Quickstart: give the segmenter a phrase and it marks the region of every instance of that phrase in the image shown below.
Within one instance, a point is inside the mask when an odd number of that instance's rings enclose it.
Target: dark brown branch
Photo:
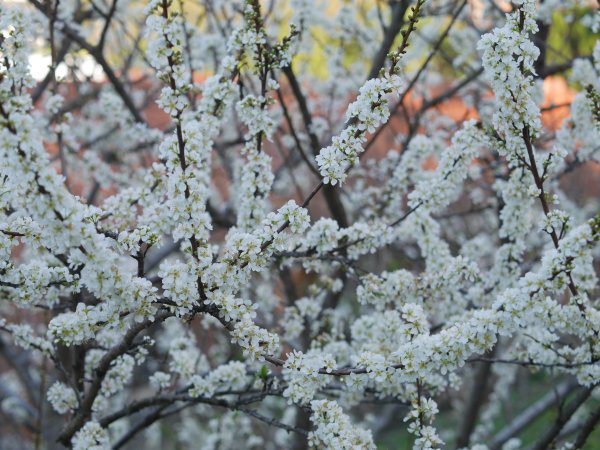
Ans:
[[[438,52],[442,44],[448,35],[466,4],[467,0],[463,0],[461,4],[456,10],[453,15],[450,22],[444,31],[433,45],[432,49],[424,62],[403,91],[398,101],[392,109],[389,116],[393,116],[402,106],[406,97],[415,85],[433,58]],[[445,93],[443,99],[450,98],[463,87],[474,79],[481,73],[483,73],[483,69],[480,69],[480,73],[475,76],[468,76],[464,81]],[[365,147],[365,153],[370,148],[381,133],[388,125],[389,121],[377,129],[370,138]],[[430,108],[435,105],[428,106],[424,110],[424,104],[420,112]]]
[[[308,436],[308,431],[304,429],[286,424],[274,418],[270,418],[263,415],[259,413],[255,410],[244,408],[238,408],[238,410],[267,424],[268,425],[283,429],[289,432],[293,432],[304,436]]]
[[[81,403],[75,416],[69,421],[61,432],[57,440],[66,446],[68,446],[72,437],[83,425],[90,417],[92,406],[100,390],[102,383],[114,360],[128,351],[139,333],[152,325],[152,324],[161,322],[174,314],[167,311],[162,311],[153,318],[133,325],[126,333],[122,340],[105,354],[99,362],[95,370],[93,379],[90,386]]]
[[[565,408],[561,410],[556,420],[553,424],[533,446],[528,450],[545,450],[552,447],[551,446],[563,428],[579,408],[590,396],[595,386],[590,388],[581,388],[575,397]]]
[[[544,180],[538,171],[530,133],[529,127],[525,126],[522,133],[522,136],[526,147],[529,160],[529,168],[533,177],[536,186],[540,192],[538,196],[542,206],[545,216],[549,216],[550,210],[547,197],[544,186]],[[573,281],[570,271],[567,271],[568,281],[568,286],[573,296],[578,296],[578,291]],[[559,237],[553,227],[550,233],[555,249],[559,249]]]
[[[463,416],[459,434],[456,443],[456,448],[462,448],[468,446],[479,415],[480,410],[487,398],[487,386],[491,373],[492,363],[486,361],[480,363],[480,366],[475,369],[475,378],[469,396],[468,402]],[[493,356],[494,350],[490,350],[489,356]]]
[[[105,44],[106,37],[108,33],[112,19],[116,11],[117,4],[118,0],[113,0],[110,9],[105,18],[104,26],[97,46],[100,52],[102,52],[104,48]]]
[[[577,437],[574,444],[574,449],[579,449],[583,448],[586,442],[600,421],[600,407],[597,407],[595,411],[591,414],[583,424]]]
[[[498,450],[510,439],[518,435],[529,425],[533,422],[550,408],[563,401],[563,398],[577,388],[578,385],[574,379],[570,379],[561,383],[518,415],[507,425],[496,434],[491,440],[488,445],[491,450]]]
[[[317,137],[312,130],[312,116],[308,108],[308,103],[300,85],[291,66],[289,66],[282,69],[288,81],[291,89],[295,97],[299,107],[309,139],[310,144],[313,155],[317,156],[322,148]],[[323,190],[324,196],[329,209],[333,217],[337,222],[339,226],[345,228],[348,224],[346,212],[337,190],[332,185],[326,185]]]
[[[377,77],[380,71],[384,66],[391,48],[402,27],[404,24],[404,17],[409,5],[409,0],[399,0],[392,5],[391,12],[392,18],[390,24],[386,27],[384,37],[378,50],[372,62],[370,71],[366,79],[371,79]]]
[[[139,123],[146,123],[140,114],[132,99],[126,90],[124,85],[117,76],[104,56],[102,50],[98,47],[91,44],[84,39],[74,30],[67,24],[63,22],[62,32],[90,54],[102,68],[113,87],[125,105],[132,115],[135,121]],[[47,10],[39,0],[28,0],[33,6],[45,15],[47,15]]]

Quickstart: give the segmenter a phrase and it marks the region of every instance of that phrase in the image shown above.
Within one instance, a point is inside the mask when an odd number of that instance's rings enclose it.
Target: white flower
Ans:
[[[357,163],[359,154],[363,152],[362,144],[366,141],[366,132],[372,133],[382,124],[386,122],[389,116],[387,94],[398,90],[401,85],[401,79],[397,75],[387,78],[376,78],[367,81],[360,89],[358,98],[348,107],[346,115],[347,126],[340,134],[332,139],[332,145],[322,149],[315,159],[325,183],[334,185],[345,180],[347,170]]]
[[[97,422],[91,421],[86,423],[74,436],[71,442],[74,450],[107,450],[111,448],[109,438],[107,431],[100,426]]]
[[[59,382],[55,382],[48,390],[47,395],[48,399],[55,411],[60,414],[64,414],[68,412],[73,411],[77,408],[78,403],[76,394],[74,390],[63,383]]]
[[[342,410],[336,402],[325,400],[316,400],[311,402],[311,407],[312,411],[311,418],[315,428],[309,435],[309,445],[313,448],[321,448],[347,450],[356,449],[363,449],[367,450],[376,448],[372,438],[371,432],[363,429],[352,424],[349,418]]]
[[[171,383],[171,375],[164,372],[158,371],[153,374],[149,377],[149,382],[159,390],[165,389],[169,387]]]

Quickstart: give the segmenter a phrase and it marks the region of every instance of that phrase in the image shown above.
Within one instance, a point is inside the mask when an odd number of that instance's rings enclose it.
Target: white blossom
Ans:
[[[76,394],[73,389],[60,382],[56,382],[48,389],[47,396],[49,401],[56,412],[63,414],[75,410],[78,404]]]

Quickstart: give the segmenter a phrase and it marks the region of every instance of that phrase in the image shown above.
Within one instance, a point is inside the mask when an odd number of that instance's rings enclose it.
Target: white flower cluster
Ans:
[[[241,181],[236,192],[237,220],[238,227],[245,230],[256,228],[264,216],[267,200],[274,178],[271,167],[271,157],[264,152],[263,140],[271,138],[277,122],[268,109],[274,102],[267,92],[279,88],[278,82],[273,78],[272,69],[288,66],[291,62],[290,45],[296,34],[295,26],[291,24],[290,35],[277,44],[271,46],[267,41],[267,35],[260,12],[260,3],[246,2],[244,13],[245,27],[235,32],[229,45],[229,52],[244,53],[252,62],[249,68],[251,73],[258,77],[261,87],[260,92],[256,95],[250,93],[243,96],[236,104],[236,110],[241,121],[247,130],[245,134],[246,144],[241,152],[246,157],[240,162],[237,179]]]
[[[209,292],[205,301],[207,305],[213,304],[217,306],[219,310],[219,316],[228,321],[242,321],[245,317],[252,318],[256,316],[255,310],[257,305],[252,304],[251,300],[246,300],[234,297],[231,293],[226,293],[218,290],[213,292]]]
[[[198,396],[211,397],[219,390],[227,391],[228,390],[239,390],[244,387],[248,380],[245,364],[239,362],[233,361],[220,366],[211,371],[206,376],[194,375],[191,379],[192,386],[188,393],[193,397],[200,397]]]
[[[220,123],[226,110],[232,103],[233,85],[231,79],[236,68],[235,61],[224,66],[222,71],[214,75],[205,82],[202,98],[195,114],[184,113],[188,106],[188,100],[186,95],[190,88],[185,73],[182,54],[185,37],[181,36],[182,29],[181,16],[176,14],[166,17],[151,14],[147,21],[147,33],[151,37],[148,55],[159,76],[167,84],[163,89],[159,105],[177,121],[177,130],[160,144],[161,157],[165,160],[169,176],[167,182],[167,205],[172,222],[176,226],[173,235],[174,239],[194,239],[198,242],[206,242],[211,228],[210,217],[206,211],[206,203],[210,195],[210,155],[213,145],[213,141],[220,129]],[[153,12],[159,5],[150,4],[148,11]]]
[[[262,96],[256,96],[249,94],[236,104],[237,111],[242,122],[246,125],[248,129],[246,137],[249,138],[253,136],[260,136],[264,135],[266,138],[270,138],[275,125],[275,121],[269,114],[266,108],[269,103],[269,99]]]
[[[160,371],[157,371],[149,377],[150,384],[160,391],[166,389],[170,386],[171,382],[171,375],[168,373]]]
[[[258,326],[246,315],[240,321],[235,323],[233,331],[231,333],[232,341],[240,346],[243,350],[244,356],[252,360],[264,360],[265,356],[275,354],[279,349],[279,337],[278,335]]]
[[[49,324],[48,329],[48,333],[52,340],[67,345],[74,345],[79,344],[93,337],[95,329],[94,325],[102,320],[96,309],[79,302],[75,312],[64,313],[54,318]]]
[[[452,145],[442,154],[435,174],[432,178],[419,181],[409,196],[409,205],[413,207],[423,204],[434,210],[447,205],[455,200],[460,191],[461,183],[467,176],[469,166],[478,153],[478,145],[485,140],[475,121],[468,121],[463,125],[463,129],[457,132],[452,139]]]
[[[338,243],[342,236],[342,232],[339,228],[338,224],[335,220],[327,218],[321,218],[312,225],[306,234],[306,238],[302,245],[301,249],[314,248],[318,256],[319,255],[325,254],[329,251],[337,247]]]
[[[170,356],[169,367],[170,371],[188,382],[195,373],[197,366],[200,360],[200,354],[195,345],[195,341],[188,334],[187,336],[174,339],[170,344],[169,349],[169,358]]]
[[[379,377],[378,383],[389,382],[394,374],[394,370],[387,370],[393,364],[387,357],[400,346],[411,339],[410,327],[404,322],[399,312],[394,310],[385,310],[362,315],[351,324],[351,344],[353,352],[351,357],[358,364],[372,374],[369,378]],[[382,362],[385,367],[378,366]]]
[[[356,359],[357,366],[366,369],[369,379],[379,383],[389,380],[393,372],[392,368],[388,366],[384,355],[370,351],[361,352]]]
[[[387,157],[385,162],[391,166],[391,174],[387,180],[385,188],[381,194],[382,201],[386,206],[386,212],[392,220],[402,216],[403,210],[402,205],[408,189],[412,184],[418,183],[425,185],[424,181],[432,177],[428,173],[420,169],[427,159],[435,157],[440,153],[444,143],[432,137],[422,135],[417,135],[410,142],[407,148],[399,155],[390,152]]]
[[[356,167],[369,137],[390,119],[391,96],[404,87],[394,55],[392,74],[368,80],[348,107],[365,75],[365,59],[350,54],[377,54],[384,31],[356,33],[357,28],[385,21],[403,8],[359,8],[347,1],[329,15],[327,2],[292,1],[298,22],[278,44],[270,40],[288,27],[290,10],[275,7],[267,12],[259,0],[213,0],[196,25],[186,3],[151,0],[146,8],[145,57],[131,54],[137,64],[148,62],[161,83],[158,104],[173,125],[152,129],[139,116],[157,91],[143,83],[72,83],[59,77],[41,97],[28,71],[37,31],[18,6],[0,9],[0,328],[29,353],[22,383],[9,366],[0,369],[4,413],[21,404],[11,418],[27,424],[33,417],[19,397],[28,383],[40,383],[39,369],[55,365],[46,398],[67,423],[59,441],[76,450],[111,448],[110,435],[128,436],[130,410],[180,412],[174,446],[193,447],[201,438],[205,448],[289,448],[286,432],[299,423],[298,411],[311,409],[309,446],[319,449],[375,449],[372,433],[353,424],[341,407],[365,413],[365,401],[410,403],[406,421],[416,449],[439,449],[447,435],[433,427],[438,405],[463,411],[476,354],[515,365],[492,364],[489,402],[483,404],[471,442],[488,442],[502,402],[508,402],[519,364],[551,370],[592,388],[600,382],[600,313],[597,306],[599,218],[585,222],[598,208],[592,198],[573,199],[563,188],[567,174],[600,159],[597,97],[600,43],[590,58],[574,60],[570,89],[586,88],[573,99],[569,117],[555,136],[540,123],[541,84],[535,81],[534,66],[539,53],[529,36],[559,3],[549,0],[536,17],[535,0],[515,0],[505,23],[480,39],[479,48],[495,98],[490,98],[487,85],[468,80],[476,76],[473,47],[479,32],[459,9],[456,27],[442,36],[466,51],[452,63],[469,78],[451,89],[479,122],[444,116],[429,106],[447,102],[447,78],[425,60],[399,109],[391,151]],[[57,41],[88,42],[74,2],[65,0],[55,13]],[[419,24],[420,36],[407,50],[407,71],[431,49],[446,17],[433,17]],[[340,213],[325,195],[333,220],[322,208],[321,189],[345,182]],[[245,414],[283,429],[271,443]],[[302,150],[318,151],[320,142],[342,129],[316,157],[316,170]],[[165,442],[159,425],[143,432],[157,449]],[[302,199],[313,175],[323,179],[301,205],[288,198]],[[70,49],[63,59],[76,68],[78,51]],[[133,3],[116,7],[115,18],[136,7]],[[106,45],[113,45],[117,29],[108,27]],[[384,132],[373,145],[383,151]],[[150,385],[132,386],[133,377]],[[200,84],[201,73],[215,73]],[[541,199],[544,216],[534,207]],[[231,410],[215,413],[212,405]],[[71,88],[80,96],[71,103]]]
[[[185,36],[183,36],[182,17],[178,15],[162,16],[162,6],[158,2],[152,1],[146,8],[147,19],[145,32],[148,38],[148,47],[146,55],[151,65],[158,71],[157,76],[170,85],[163,87],[159,104],[165,111],[174,118],[178,118],[188,105],[188,100],[185,95],[190,86],[182,65]]]
[[[316,255],[314,260],[305,260],[304,267],[308,270],[319,272],[319,257],[342,250],[346,250],[348,259],[355,260],[364,255],[372,253],[393,241],[395,236],[393,228],[382,220],[376,219],[367,222],[357,221],[347,228],[341,229],[335,220],[329,219],[319,219],[309,230],[305,239],[298,243],[296,249],[303,252],[308,256]]]
[[[535,21],[535,0],[524,0],[515,3],[517,6],[513,12],[507,15],[506,24],[501,28],[497,28],[491,33],[485,34],[478,43],[478,48],[482,53],[482,61],[485,72],[495,94],[498,109],[494,116],[494,126],[506,140],[513,154],[522,148],[522,133],[526,126],[534,138],[539,132],[541,128],[539,105],[535,102],[533,74],[535,74],[534,65],[540,52],[529,38],[529,34],[537,32],[537,25]]]
[[[108,434],[106,430],[101,427],[99,423],[92,421],[85,424],[74,436],[71,443],[73,447],[73,450],[108,450],[111,448]]]
[[[295,301],[293,305],[285,308],[282,323],[285,332],[284,336],[287,341],[292,341],[300,337],[305,328],[304,323],[315,324],[317,323],[315,321],[322,309],[321,303],[318,299],[310,297],[304,297]]]
[[[5,7],[0,15],[0,34],[2,37],[2,49],[5,59],[0,64],[0,73],[4,74],[0,81],[0,86],[1,90],[9,89],[14,86],[15,90],[25,88],[29,88],[34,85],[34,81],[30,74],[29,61],[29,46],[23,44],[29,41],[26,37],[30,30],[39,25],[33,22],[31,16],[20,9],[15,8]],[[17,95],[13,100],[18,103],[25,101],[25,98],[20,98]]]
[[[50,267],[47,263],[40,261],[32,261],[14,268],[5,278],[5,281],[20,287],[19,288],[16,298],[19,302],[31,304],[37,302],[41,296],[46,297],[49,304],[54,303],[53,297],[58,296],[59,292],[54,286],[66,285],[76,285],[74,278],[67,268],[61,267]]]
[[[4,318],[0,318],[0,329],[9,332],[17,345],[26,350],[35,349],[47,355],[51,355],[54,350],[54,346],[50,340],[37,336],[32,328],[26,324],[18,324],[8,323]]]
[[[197,278],[193,272],[191,272],[189,265],[179,262],[172,263],[166,262],[161,265],[159,275],[162,279],[163,291],[163,295],[173,301],[177,306],[178,315],[183,315],[189,313],[198,303],[200,298],[198,290]]]
[[[373,253],[378,249],[393,241],[394,237],[394,233],[392,228],[382,220],[377,219],[367,222],[356,222],[342,232],[348,242],[354,243],[348,249],[348,259],[357,259],[361,256],[368,254]]]
[[[306,208],[300,207],[292,199],[278,209],[277,214],[268,216],[268,223],[273,227],[281,227],[280,222],[283,220],[287,225],[291,233],[296,234],[302,234],[309,226],[310,219]]]
[[[255,151],[251,142],[246,147],[248,155],[246,161],[239,167],[240,177],[239,175],[240,184],[237,193],[237,224],[240,229],[245,230],[250,230],[255,228],[264,218],[267,206],[266,199],[271,189],[274,178],[272,170],[272,159],[267,153]]]
[[[592,107],[585,93],[581,92],[576,95],[571,104],[571,116],[563,125],[557,133],[557,144],[559,148],[570,153],[577,149],[577,158],[582,161],[592,159],[597,161],[600,160],[600,149],[598,145],[600,141],[600,126],[594,116],[592,111]]]
[[[412,408],[404,419],[405,422],[410,421],[408,431],[417,437],[412,448],[415,450],[427,450],[439,448],[443,443],[434,427],[425,424],[431,424],[435,416],[439,411],[436,403],[433,399],[420,397],[414,394],[411,404]]]
[[[521,244],[531,227],[531,210],[534,200],[527,192],[528,185],[523,182],[523,178],[518,171],[513,171],[507,180],[498,180],[495,184],[496,189],[502,196],[505,205],[500,214],[501,226],[499,231],[499,235],[504,238],[510,237],[513,240]]]
[[[29,113],[32,101],[24,95],[15,95],[16,89],[23,89],[27,84],[24,80],[11,79],[19,72],[10,70],[0,84],[0,95],[5,113],[11,125],[2,129],[1,147],[4,200],[11,205],[21,205],[19,215],[27,222],[34,224],[25,234],[24,242],[38,241],[37,248],[43,242],[44,251],[54,255],[64,255],[55,259],[45,256],[41,260],[46,261],[46,267],[26,264],[8,274],[8,278],[22,276],[27,287],[21,292],[28,298],[38,298],[50,305],[55,303],[59,296],[77,292],[82,286],[93,295],[107,300],[96,306],[80,304],[72,311],[56,316],[50,323],[49,336],[69,344],[93,337],[97,323],[110,323],[120,319],[120,314],[133,306],[131,302],[139,302],[148,305],[153,302],[154,292],[148,280],[136,280],[131,274],[122,270],[120,258],[109,239],[99,234],[94,223],[100,214],[98,208],[86,206],[66,189],[62,177],[57,174],[49,162],[49,156],[42,143],[40,126]],[[60,291],[56,286],[46,292],[45,283],[61,285]],[[23,36],[19,50],[27,51],[26,40]],[[7,60],[14,64],[17,56],[6,53]],[[151,308],[143,307],[139,314],[147,314]],[[56,268],[57,260],[64,264],[65,268]],[[9,97],[14,98],[9,103],[3,100]],[[18,295],[21,289],[15,289],[13,295]]]
[[[100,395],[107,398],[114,395],[123,389],[124,389],[126,383],[131,379],[135,365],[135,361],[133,357],[129,355],[122,355],[113,362],[104,379],[101,386]]]
[[[119,243],[129,252],[134,253],[140,250],[140,245],[143,244],[150,246],[154,245],[160,242],[160,236],[148,226],[143,226],[130,231],[124,231],[119,234],[118,239]]]
[[[227,237],[221,263],[216,263],[207,268],[203,278],[208,287],[206,305],[217,305],[219,316],[232,324],[231,334],[233,341],[241,346],[245,355],[254,359],[263,359],[265,355],[271,355],[277,352],[279,344],[278,336],[254,324],[254,308],[250,302],[235,295],[243,285],[247,284],[251,273],[263,271],[268,261],[268,258],[275,250],[288,247],[282,229],[287,228],[294,234],[301,234],[309,226],[309,218],[306,210],[289,201],[276,212],[269,213],[262,221],[257,230],[252,234],[233,229]]]
[[[434,335],[420,334],[410,342],[401,345],[390,360],[402,367],[399,377],[406,381],[414,381],[418,378],[433,379],[439,370],[443,375],[463,365],[468,356],[474,353],[482,353],[489,349],[497,340],[497,335],[510,335],[530,322],[540,325],[554,323],[553,328],[560,322],[563,331],[578,334],[591,334],[591,322],[586,323],[577,305],[561,306],[553,300],[543,300],[539,298],[543,289],[563,289],[566,281],[564,274],[569,268],[572,260],[582,257],[589,250],[590,244],[600,239],[597,224],[594,230],[590,225],[586,224],[573,230],[562,240],[560,250],[548,250],[542,259],[540,270],[522,277],[517,288],[506,289],[494,302],[492,309],[483,309],[473,312],[468,319],[446,328]],[[586,314],[592,314],[592,309],[586,309]]]
[[[323,368],[326,372],[330,372],[336,367],[336,363],[332,356],[316,351],[310,351],[304,353],[296,351],[287,355],[286,361],[283,371],[284,378],[288,381],[288,385],[283,394],[287,398],[289,403],[306,404],[312,400],[319,389],[327,385],[330,381],[328,376],[319,374],[319,370]]]
[[[309,444],[312,448],[319,449],[323,448],[330,449],[350,450],[355,449],[373,450],[376,449],[371,432],[362,428],[358,427],[351,423],[350,419],[336,402],[327,400],[313,400],[310,405],[312,410],[311,417],[311,421],[314,425],[315,429],[309,433]]]
[[[228,49],[230,52],[243,49],[248,52],[252,59],[256,61],[258,58],[255,57],[254,53],[257,47],[265,45],[267,42],[267,37],[262,27],[257,30],[252,21],[255,17],[255,12],[252,6],[249,2],[245,2],[244,17],[248,26],[235,30],[231,39],[228,44]]]
[[[227,237],[223,256],[223,260],[231,263],[227,270],[249,269],[258,272],[263,270],[268,258],[275,250],[288,249],[288,243],[285,239],[286,233],[282,232],[285,227],[294,235],[300,235],[309,225],[309,218],[307,210],[297,205],[294,201],[290,200],[276,211],[269,213],[252,233],[243,232],[233,229]],[[225,280],[221,279],[217,284],[223,286]]]
[[[322,149],[316,159],[321,174],[325,183],[334,185],[343,182],[346,178],[348,169],[358,163],[358,155],[364,151],[362,145],[366,140],[367,132],[373,133],[378,126],[386,122],[389,116],[389,109],[387,95],[400,90],[403,84],[401,77],[397,75],[393,75],[369,80],[360,88],[359,96],[348,108],[346,117],[347,125],[341,133],[333,138],[330,146]]]
[[[392,272],[384,272],[379,276],[372,274],[367,275],[361,279],[361,284],[357,289],[357,298],[360,303],[365,304],[371,304],[380,310],[384,309],[387,304],[392,303],[396,305],[400,305],[412,298],[416,295],[416,285],[413,274],[405,270],[399,270]]]
[[[47,390],[47,398],[56,412],[63,414],[73,411],[77,408],[78,404],[76,393],[72,388],[61,382],[56,382]]]

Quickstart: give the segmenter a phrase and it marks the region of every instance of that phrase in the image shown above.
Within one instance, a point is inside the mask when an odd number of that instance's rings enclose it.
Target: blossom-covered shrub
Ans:
[[[0,448],[144,449],[361,449],[392,448],[437,449],[579,448],[598,440],[600,364],[600,245],[600,52],[598,11],[589,2],[432,0],[359,2],[313,0],[173,0],[80,2],[27,0],[0,5]],[[587,45],[553,48],[558,17],[586,37]],[[522,432],[550,409],[557,419],[533,440]],[[555,104],[549,81],[562,84],[569,102]]]

